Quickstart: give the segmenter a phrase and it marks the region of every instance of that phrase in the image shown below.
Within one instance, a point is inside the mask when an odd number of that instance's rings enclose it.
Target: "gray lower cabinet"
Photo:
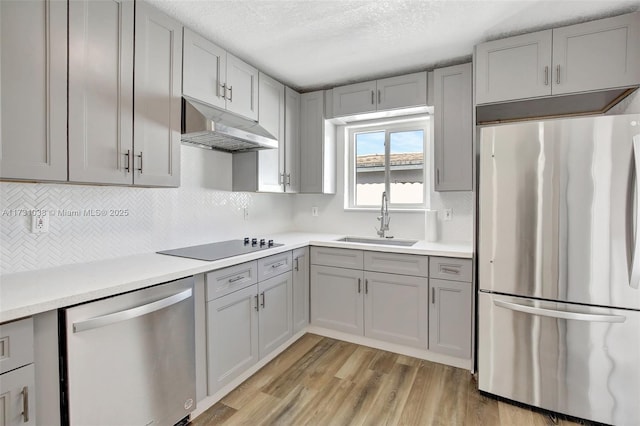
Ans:
[[[427,348],[427,323],[428,319],[427,306],[427,278],[421,277],[373,272],[365,271],[364,276],[364,336],[414,347]]]
[[[305,247],[299,249],[293,250],[293,270],[292,274],[293,284],[293,332],[295,333],[301,330],[309,324],[310,295],[309,280],[309,248]]]
[[[429,282],[430,292],[429,317],[429,350],[462,358],[470,358],[471,354],[472,304],[472,284],[468,282],[454,281],[430,278]]]
[[[311,324],[357,335],[364,335],[364,324],[362,292],[363,278],[363,271],[343,268],[317,265],[311,265]]]
[[[213,394],[258,361],[259,357],[258,322],[257,283],[248,287],[207,303],[208,393]]]
[[[289,251],[254,261],[241,264],[208,273],[206,278],[207,294],[207,346],[208,394],[212,395],[288,340],[293,334],[293,278],[291,268],[293,254]]]

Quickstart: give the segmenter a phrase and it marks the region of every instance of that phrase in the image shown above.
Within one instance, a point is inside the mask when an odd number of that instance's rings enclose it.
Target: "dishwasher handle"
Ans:
[[[76,333],[102,327],[134,318],[158,311],[178,303],[192,296],[192,289],[188,289],[181,292],[157,301],[122,311],[96,317],[79,322],[73,323],[73,331]]]
[[[534,307],[498,300],[494,300],[495,305],[503,308],[534,315],[570,320],[575,320],[593,322],[620,323],[625,322],[626,318],[625,316],[617,315],[612,315],[592,314],[550,309]]]

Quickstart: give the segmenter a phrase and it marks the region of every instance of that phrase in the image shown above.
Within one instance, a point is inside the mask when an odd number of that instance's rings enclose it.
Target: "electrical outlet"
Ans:
[[[244,209],[243,216],[245,221],[249,220],[249,211],[248,207],[245,207]]]
[[[318,215],[318,208],[319,207],[315,206],[313,207],[312,208],[312,216],[317,217]]]
[[[453,216],[453,214],[452,209],[444,209],[443,212],[443,221],[451,221]]]
[[[45,212],[44,214],[34,215],[31,216],[31,233],[37,234],[49,232],[49,217]]]

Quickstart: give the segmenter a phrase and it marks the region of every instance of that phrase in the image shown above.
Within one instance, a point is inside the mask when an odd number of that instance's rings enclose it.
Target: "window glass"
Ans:
[[[382,192],[385,191],[385,131],[379,132],[357,133],[355,136],[356,169],[355,178],[355,198],[357,206],[372,206],[380,203]]]
[[[389,156],[389,202],[393,204],[420,204],[424,202],[424,130],[413,131],[391,132],[389,136],[390,145]]]

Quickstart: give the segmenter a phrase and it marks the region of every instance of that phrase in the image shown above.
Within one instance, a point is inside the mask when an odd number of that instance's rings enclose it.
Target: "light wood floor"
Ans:
[[[192,426],[219,425],[382,425],[523,425],[547,425],[558,424],[566,426],[576,423],[563,420],[554,421],[545,415],[521,408],[480,395],[469,371],[310,334],[306,334],[294,344],[228,395],[192,422]]]

